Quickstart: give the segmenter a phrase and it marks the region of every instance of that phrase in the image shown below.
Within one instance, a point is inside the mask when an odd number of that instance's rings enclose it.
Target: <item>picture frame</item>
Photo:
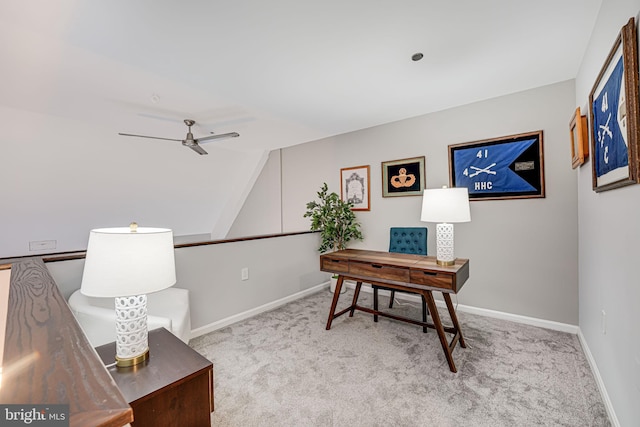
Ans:
[[[370,167],[367,165],[345,168],[340,169],[341,189],[341,200],[353,203],[352,211],[370,211]]]
[[[639,124],[638,113],[639,109],[638,90],[638,58],[637,35],[633,16],[619,33],[594,84],[589,96],[592,169],[592,187],[594,191],[601,192],[637,183],[640,168],[638,164],[639,148]]]
[[[425,174],[425,156],[382,162],[382,197],[415,196],[422,196],[425,186],[426,181]]]
[[[574,114],[571,119],[569,126],[570,130],[571,153],[572,159],[572,168],[574,169],[584,164],[589,157],[589,145],[588,128],[586,115],[581,115],[580,107],[577,107]]]
[[[522,199],[527,198],[545,198],[543,138],[543,130],[459,144],[449,145],[449,165],[450,177],[449,182],[451,187],[468,187],[470,200]]]

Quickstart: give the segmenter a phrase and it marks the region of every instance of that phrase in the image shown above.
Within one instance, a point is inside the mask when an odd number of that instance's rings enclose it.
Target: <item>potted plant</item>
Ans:
[[[333,251],[345,249],[349,241],[354,240],[362,240],[363,236],[358,222],[354,213],[351,209],[354,204],[342,200],[339,195],[334,192],[329,193],[327,184],[323,183],[322,187],[317,194],[318,200],[309,202],[306,206],[307,210],[303,217],[311,217],[311,231],[320,231],[321,241],[320,245],[318,249],[321,253],[329,251]],[[335,281],[332,279],[332,293],[335,288]]]

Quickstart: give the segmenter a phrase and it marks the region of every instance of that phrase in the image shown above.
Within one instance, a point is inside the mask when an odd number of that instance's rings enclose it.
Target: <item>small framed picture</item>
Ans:
[[[581,115],[580,107],[578,107],[570,122],[570,134],[572,163],[572,168],[575,168],[584,164],[588,158],[589,152],[588,133],[587,120],[586,116]]]
[[[594,191],[599,192],[637,183],[639,178],[639,108],[637,35],[633,17],[621,30],[596,80],[589,96],[592,168],[592,186]]]
[[[408,196],[421,196],[425,187],[425,156],[391,161],[382,162],[382,185],[383,197]]]
[[[357,211],[370,211],[370,180],[369,175],[370,167],[368,165],[341,169],[341,200],[351,202],[353,206],[352,210]]]
[[[538,131],[448,146],[449,153],[450,187],[467,187],[470,200],[482,200],[528,198],[541,198],[545,196],[543,150],[543,131]]]

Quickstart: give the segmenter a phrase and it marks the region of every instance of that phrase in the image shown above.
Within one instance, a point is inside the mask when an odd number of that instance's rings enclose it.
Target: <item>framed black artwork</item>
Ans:
[[[450,187],[467,187],[470,200],[514,199],[519,198],[545,198],[543,148],[543,131],[532,132],[460,144],[449,145],[449,159]]]
[[[383,197],[407,196],[422,195],[425,187],[425,156],[391,161],[382,162],[382,185]]]
[[[597,78],[589,97],[592,164],[592,186],[594,191],[599,192],[637,183],[639,175],[638,155],[639,131],[638,69],[637,38],[633,17],[621,30]]]

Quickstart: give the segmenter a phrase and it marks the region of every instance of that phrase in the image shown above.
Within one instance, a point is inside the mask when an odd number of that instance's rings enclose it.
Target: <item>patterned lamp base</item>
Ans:
[[[116,317],[116,366],[121,367],[127,367],[136,365],[148,359],[149,352],[148,341],[147,318],[147,295],[136,295],[138,296],[118,297],[115,298]]]
[[[454,265],[455,261],[454,252],[454,228],[452,223],[438,223],[436,228],[437,252],[436,260],[438,265],[445,266],[449,266]]]

